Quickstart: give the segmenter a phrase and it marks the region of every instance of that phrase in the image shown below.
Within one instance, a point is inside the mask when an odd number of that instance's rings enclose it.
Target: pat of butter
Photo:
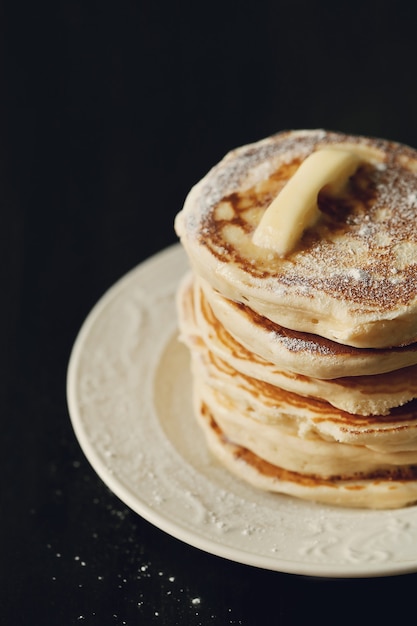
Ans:
[[[253,235],[253,243],[260,247],[273,250],[282,257],[288,254],[295,246],[301,237],[305,229],[311,226],[318,220],[320,213],[317,203],[317,198],[320,191],[325,185],[331,185],[335,193],[339,192],[363,161],[363,157],[352,151],[343,149],[339,148],[325,148],[317,150],[307,157],[266,210]]]

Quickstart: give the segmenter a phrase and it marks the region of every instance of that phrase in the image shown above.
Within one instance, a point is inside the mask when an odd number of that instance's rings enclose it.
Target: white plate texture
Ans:
[[[197,548],[236,562],[276,571],[303,575],[341,578],[383,576],[417,571],[417,507],[391,511],[366,511],[318,505],[288,497],[258,491],[229,474],[210,455],[192,413],[188,352],[177,340],[175,294],[178,283],[188,266],[183,249],[177,244],[146,260],[120,280],[101,298],[84,323],[74,345],[69,364],[67,386],[68,405],[73,426],[81,447],[92,466],[107,486],[131,509],[163,531]]]

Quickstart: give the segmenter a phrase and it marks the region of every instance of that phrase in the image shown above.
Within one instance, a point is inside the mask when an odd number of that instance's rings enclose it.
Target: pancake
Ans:
[[[291,472],[265,461],[249,450],[236,444],[225,437],[205,406],[201,405],[196,414],[206,438],[208,447],[218,461],[232,473],[257,489],[329,505],[353,508],[372,509],[393,509],[414,505],[417,501],[417,482],[415,469],[411,469],[409,473],[377,475],[369,477],[323,479],[317,476]]]
[[[361,348],[382,348],[412,344],[417,341],[417,231],[415,227],[417,215],[417,152],[407,146],[383,140],[345,135],[321,130],[284,132],[231,152],[198,183],[193,187],[175,221],[175,229],[189,257],[193,269],[224,297],[247,306],[267,319],[286,328],[319,335],[340,343]],[[368,151],[373,157],[357,170],[346,193],[336,197],[321,192],[318,202],[322,217],[316,225],[306,231],[295,249],[284,258],[253,243],[253,234],[269,204],[309,155],[326,146],[336,146]]]
[[[290,330],[279,325],[253,311],[249,306],[225,298],[200,277],[196,279],[201,294],[196,297],[201,301],[201,308],[207,312],[207,304],[218,322],[230,331],[231,336],[253,353],[294,373],[325,379],[332,379],[340,377],[382,374],[417,364],[417,344],[391,348],[358,348],[347,346],[313,334]]]
[[[210,409],[213,417],[231,441],[243,445],[270,462],[294,471],[313,472],[327,478],[342,475],[353,475],[358,472],[388,471],[394,468],[417,464],[417,426],[416,403],[411,403],[395,410],[386,416],[357,416],[337,409],[326,402],[303,397],[240,375],[229,374],[228,386],[224,386],[224,377],[217,378],[213,370],[207,378],[204,361],[193,362],[193,372],[196,380],[195,393]]]
[[[417,152],[408,147],[388,141],[317,130],[285,132],[231,152],[192,189],[175,221],[175,229],[189,257],[190,269],[178,287],[177,302],[180,338],[190,350],[195,414],[213,454],[233,473],[258,488],[328,504],[366,508],[395,508],[417,503],[417,229]],[[293,193],[298,203],[297,218],[288,217],[289,225],[301,233],[279,250],[270,247],[271,228],[266,239],[255,237],[266,213],[279,202],[286,221],[287,200]],[[327,182],[314,191],[317,208],[306,204],[311,193],[310,179],[303,178],[313,155],[314,163],[322,163],[325,171],[312,168],[313,175]],[[348,168],[348,179],[328,178],[327,159]]]
[[[185,276],[178,290],[178,312],[182,338],[191,350],[210,353],[211,360],[218,363],[221,369],[231,367],[236,372],[302,396],[324,400],[341,410],[362,415],[385,415],[394,407],[402,406],[417,397],[417,365],[380,375],[348,376],[332,379],[322,379],[302,374],[287,367],[286,360],[277,358],[272,362],[254,353],[235,339],[233,323],[226,327],[218,320],[207,302],[196,278],[190,273]]]

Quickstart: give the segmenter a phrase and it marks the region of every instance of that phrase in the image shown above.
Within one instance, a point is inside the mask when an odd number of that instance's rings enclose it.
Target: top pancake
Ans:
[[[175,227],[195,272],[225,297],[244,304],[273,322],[289,329],[316,334],[336,342],[361,348],[383,348],[410,344],[417,339],[417,152],[406,146],[388,141],[317,130],[284,132],[231,152],[192,189],[175,221]],[[372,151],[372,157],[354,174],[344,196],[332,197],[323,189],[317,198],[322,218],[306,231],[295,249],[284,258],[255,245],[252,240],[253,234],[265,210],[306,157],[314,151],[333,144],[342,145],[348,149]]]

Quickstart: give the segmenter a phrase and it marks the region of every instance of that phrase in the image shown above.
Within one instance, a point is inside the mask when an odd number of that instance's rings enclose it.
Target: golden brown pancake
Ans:
[[[230,441],[223,433],[211,416],[207,408],[202,404],[195,412],[205,435],[208,446],[213,454],[229,471],[255,488],[317,502],[344,507],[370,509],[393,509],[415,504],[417,500],[417,472],[415,466],[398,473],[377,474],[366,477],[354,477],[323,479],[318,476],[288,471],[265,461],[249,450]]]
[[[229,325],[231,332],[216,318],[192,274],[186,274],[178,290],[178,312],[182,339],[192,351],[209,354],[213,365],[218,364],[217,377],[221,376],[221,371],[228,367],[234,372],[303,396],[325,400],[337,408],[359,415],[383,415],[389,413],[390,409],[403,405],[417,397],[417,365],[378,375],[348,376],[331,379],[322,379],[297,373],[285,367],[285,361],[269,361],[251,351],[236,340],[233,335],[233,327]]]
[[[305,333],[285,328],[260,315],[244,304],[235,302],[223,297],[201,278],[196,278],[196,284],[200,293],[197,297],[197,316],[200,309],[208,314],[209,308],[213,315],[222,326],[229,329],[231,336],[253,353],[281,366],[295,373],[325,379],[332,379],[340,377],[381,374],[417,364],[417,343],[401,347],[385,348],[356,348],[338,343],[311,333]]]
[[[400,144],[382,140],[316,130],[285,132],[231,152],[192,189],[175,221],[175,227],[195,272],[221,294],[233,301],[245,304],[264,317],[286,328],[320,335],[337,342],[362,348],[380,348],[412,344],[417,338],[417,152]],[[253,235],[267,207],[304,160],[313,152],[334,145],[360,150],[365,148],[374,154],[373,160],[360,167],[353,177],[347,192],[341,197],[327,196],[324,189],[318,200],[322,217],[315,226],[307,230],[295,249],[284,258],[252,243]]]

